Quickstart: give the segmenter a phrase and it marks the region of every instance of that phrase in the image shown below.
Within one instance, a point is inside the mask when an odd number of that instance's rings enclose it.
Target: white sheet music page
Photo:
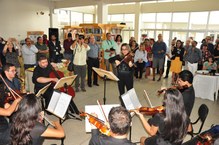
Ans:
[[[63,118],[67,110],[72,97],[72,96],[69,95],[65,93],[61,92],[61,94],[57,104],[54,111],[54,114],[62,118]]]
[[[131,89],[121,96],[125,105],[127,110],[130,110],[140,108],[142,105],[140,103],[134,88]]]
[[[53,112],[55,111],[55,108],[57,104],[60,97],[60,93],[56,91],[53,92],[53,93],[50,101],[47,109],[48,111]]]

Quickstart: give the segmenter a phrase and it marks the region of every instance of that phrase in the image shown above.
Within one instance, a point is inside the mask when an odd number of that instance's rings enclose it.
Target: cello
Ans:
[[[50,78],[55,78],[62,79],[60,78],[64,77],[64,73],[58,70],[55,70],[53,66],[51,64],[50,66],[52,69],[52,71],[49,75]],[[75,97],[75,93],[74,89],[70,86],[64,85],[66,86],[61,87],[59,90],[59,91],[64,92],[70,95],[74,98]]]

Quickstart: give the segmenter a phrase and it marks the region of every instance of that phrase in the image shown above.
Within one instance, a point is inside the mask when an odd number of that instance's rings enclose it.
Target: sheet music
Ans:
[[[62,118],[63,118],[68,108],[70,101],[72,97],[72,96],[69,95],[65,93],[61,92],[61,94],[57,104],[54,111],[54,114]]]
[[[98,118],[104,121],[105,120],[104,117],[101,112],[98,105],[86,105],[85,108],[85,112],[90,114],[92,113],[96,113],[98,116]],[[116,107],[121,105],[117,104],[111,104],[109,105],[102,105],[102,107],[105,113],[106,117],[108,117],[108,115],[112,107]],[[91,132],[91,126],[87,118],[85,120],[85,131],[87,132]]]
[[[121,96],[125,105],[127,110],[137,109],[138,108],[142,107],[142,105],[140,103],[134,88],[131,89]]]
[[[60,97],[60,93],[55,91],[54,91],[52,95],[51,99],[48,106],[47,110],[51,112],[54,112],[56,106]]]

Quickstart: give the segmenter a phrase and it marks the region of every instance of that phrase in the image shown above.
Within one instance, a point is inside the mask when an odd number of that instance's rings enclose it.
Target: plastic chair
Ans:
[[[192,128],[192,131],[187,133],[187,134],[191,135],[192,139],[194,135],[197,135],[201,133],[203,126],[208,115],[209,110],[207,106],[208,105],[202,104],[199,108],[198,112],[198,116],[199,116],[197,120],[195,122],[191,122],[192,126],[198,123],[200,120],[201,124],[200,127],[198,131],[199,132],[194,132],[193,126]]]

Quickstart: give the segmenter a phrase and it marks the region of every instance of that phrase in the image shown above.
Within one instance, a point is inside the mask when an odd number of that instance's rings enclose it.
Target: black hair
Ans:
[[[38,38],[37,36],[37,40],[38,42],[40,38],[42,38],[40,35]]]
[[[128,131],[130,126],[131,120],[131,116],[129,112],[124,108],[120,106],[118,107],[114,107],[110,110],[108,118],[109,118],[109,123],[111,131],[116,134],[121,135],[125,135]]]
[[[85,36],[80,34],[79,37],[79,39],[85,39]]]
[[[12,140],[11,145],[31,145],[32,143],[32,138],[30,133],[34,127],[37,121],[39,121],[39,114],[41,110],[41,108],[38,101],[37,102],[37,97],[33,94],[29,94],[25,96],[24,96],[21,101],[16,112],[13,117],[11,127],[11,136]]]
[[[15,67],[15,65],[11,63],[6,63],[3,67],[3,73],[5,71],[9,71],[10,67]]]
[[[41,54],[41,56],[40,54],[37,60],[37,61],[46,60],[47,60],[47,59],[46,55]]]
[[[121,35],[119,34],[118,34],[115,39],[116,43],[117,42],[119,37],[121,38],[120,42],[124,41],[123,40]]]
[[[171,144],[181,144],[185,136],[186,136],[189,122],[189,119],[186,113],[184,105],[183,97],[179,90],[170,88],[172,89],[167,89],[167,90],[164,96],[164,100],[163,105],[164,103],[165,110],[164,127],[162,131],[160,132],[162,137],[164,140],[168,140]]]
[[[193,82],[193,74],[188,70],[184,70],[179,73],[179,78],[183,81],[188,81],[191,85]]]

